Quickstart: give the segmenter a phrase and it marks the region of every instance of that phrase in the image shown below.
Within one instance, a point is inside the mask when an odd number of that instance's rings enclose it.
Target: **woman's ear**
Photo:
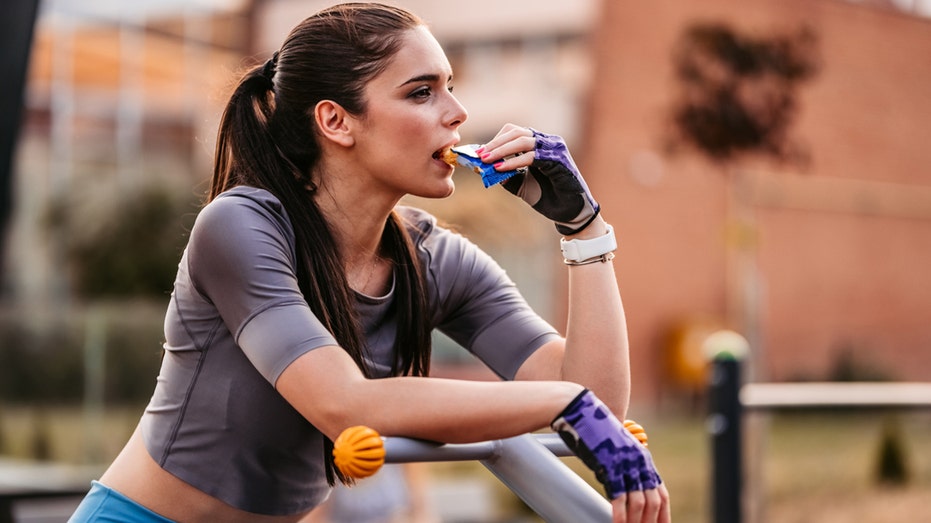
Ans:
[[[324,138],[336,144],[346,147],[354,146],[354,138],[351,132],[351,116],[342,106],[335,102],[330,100],[323,100],[318,102],[314,109],[314,117],[317,129]]]

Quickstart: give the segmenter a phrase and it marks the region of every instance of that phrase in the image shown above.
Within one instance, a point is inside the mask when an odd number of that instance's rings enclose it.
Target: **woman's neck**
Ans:
[[[314,195],[315,201],[328,222],[344,264],[345,273],[351,287],[358,292],[373,296],[380,296],[390,284],[392,262],[382,255],[382,239],[388,218],[397,201],[377,196],[375,192],[348,184],[336,182],[330,177],[331,184],[320,184]]]
[[[336,187],[328,184],[319,186],[314,196],[316,203],[333,231],[338,246],[344,255],[351,255],[359,252],[374,253],[378,250],[384,230],[385,224],[396,202],[380,201],[364,191],[348,191],[342,187]]]

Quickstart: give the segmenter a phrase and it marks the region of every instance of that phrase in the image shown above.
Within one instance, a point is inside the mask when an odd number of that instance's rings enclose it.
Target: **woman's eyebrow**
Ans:
[[[423,74],[411,78],[398,86],[400,88],[412,83],[418,83],[422,82],[433,83],[441,81],[441,75],[437,74]],[[452,80],[452,75],[449,75],[447,81],[448,82]]]

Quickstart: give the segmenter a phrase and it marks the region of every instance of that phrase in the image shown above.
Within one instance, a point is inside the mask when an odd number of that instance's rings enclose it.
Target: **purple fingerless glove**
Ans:
[[[563,235],[570,235],[581,231],[591,223],[600,211],[600,207],[593,197],[573,160],[563,139],[559,136],[546,134],[531,129],[535,140],[535,159],[526,173],[519,171],[502,184],[507,190],[523,199],[534,209],[544,216],[555,222],[556,229]]]
[[[607,496],[612,500],[628,492],[655,489],[662,481],[653,463],[649,451],[639,442],[592,392],[586,389],[574,399],[552,423],[551,427],[557,432],[569,448],[594,472],[597,479],[604,486]]]

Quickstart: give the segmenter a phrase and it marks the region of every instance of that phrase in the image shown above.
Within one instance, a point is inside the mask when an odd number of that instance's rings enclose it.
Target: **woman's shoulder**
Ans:
[[[396,211],[411,237],[414,244],[419,251],[427,256],[431,263],[448,259],[461,260],[474,257],[480,250],[474,243],[460,233],[452,226],[444,223],[439,219],[427,211],[416,207],[398,206]]]
[[[407,206],[398,206],[395,210],[400,218],[401,222],[410,234],[414,244],[422,247],[439,243],[466,241],[460,234],[454,231],[452,227],[443,223],[435,216],[429,212],[419,208]]]
[[[212,208],[232,209],[244,207],[261,208],[276,213],[284,213],[283,206],[278,198],[267,190],[255,187],[242,185],[234,187],[223,192],[218,195],[205,206],[205,209]]]
[[[263,189],[247,186],[237,186],[226,191],[217,196],[204,206],[198,214],[192,230],[192,237],[217,234],[226,237],[239,237],[251,230],[258,231],[274,232],[287,239],[293,237],[293,230],[289,219],[281,202],[271,193]]]
[[[394,209],[402,221],[401,222],[413,236],[424,236],[430,234],[437,226],[437,218],[423,209],[409,206],[399,205]]]
[[[267,190],[249,186],[237,186],[221,193],[203,207],[198,216],[197,221],[240,221],[251,217],[261,217],[274,222],[287,222],[287,214],[280,200]]]

